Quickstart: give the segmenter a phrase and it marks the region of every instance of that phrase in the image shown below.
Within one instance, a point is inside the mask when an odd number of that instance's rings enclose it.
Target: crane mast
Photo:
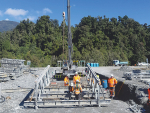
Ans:
[[[67,9],[68,23],[68,61],[69,69],[71,69],[72,65],[72,61],[71,57],[72,49],[73,48],[72,45],[72,37],[70,23],[70,0],[67,0]]]

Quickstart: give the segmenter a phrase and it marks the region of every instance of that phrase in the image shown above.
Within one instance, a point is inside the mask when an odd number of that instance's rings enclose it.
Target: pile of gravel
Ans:
[[[128,72],[133,70],[131,67],[127,66],[122,66],[119,70],[124,72]]]

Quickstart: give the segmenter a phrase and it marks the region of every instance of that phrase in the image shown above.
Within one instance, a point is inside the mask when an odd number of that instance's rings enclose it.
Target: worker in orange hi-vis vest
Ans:
[[[76,80],[78,80],[80,82],[81,77],[78,75],[78,72],[75,72],[75,76],[73,78],[73,83],[76,84]]]
[[[80,100],[81,96],[82,88],[79,81],[80,80],[76,80],[76,83],[73,89],[74,91],[75,96],[75,100]]]
[[[115,87],[117,83],[117,81],[113,76],[113,74],[111,74],[111,76],[108,80],[109,87],[110,93],[110,97],[114,97],[115,95]]]
[[[150,108],[150,85],[149,83],[148,94],[148,99],[147,104]]]
[[[69,77],[67,75],[64,79],[64,86],[69,86]]]

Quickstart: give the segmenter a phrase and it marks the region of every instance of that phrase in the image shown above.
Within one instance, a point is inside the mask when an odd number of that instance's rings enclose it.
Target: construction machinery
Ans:
[[[68,60],[63,60],[61,70],[62,68],[62,72],[58,71],[60,72],[55,71],[56,73],[55,74],[57,78],[61,76],[61,78],[65,78],[64,77],[69,75],[69,78],[73,78],[74,75],[77,70],[77,66],[75,65],[73,65],[73,63],[71,55],[73,51],[72,36],[70,22],[70,0],[67,0],[67,11],[68,25]],[[63,18],[65,18],[64,15],[65,17],[65,12],[63,12]],[[62,73],[62,77],[61,75]]]

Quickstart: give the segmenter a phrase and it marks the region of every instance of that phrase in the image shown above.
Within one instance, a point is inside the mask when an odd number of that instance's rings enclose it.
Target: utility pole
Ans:
[[[68,53],[69,61],[68,59],[69,69],[71,69],[72,65],[71,53],[72,51],[72,37],[70,23],[70,0],[67,0],[67,9],[68,23]]]

